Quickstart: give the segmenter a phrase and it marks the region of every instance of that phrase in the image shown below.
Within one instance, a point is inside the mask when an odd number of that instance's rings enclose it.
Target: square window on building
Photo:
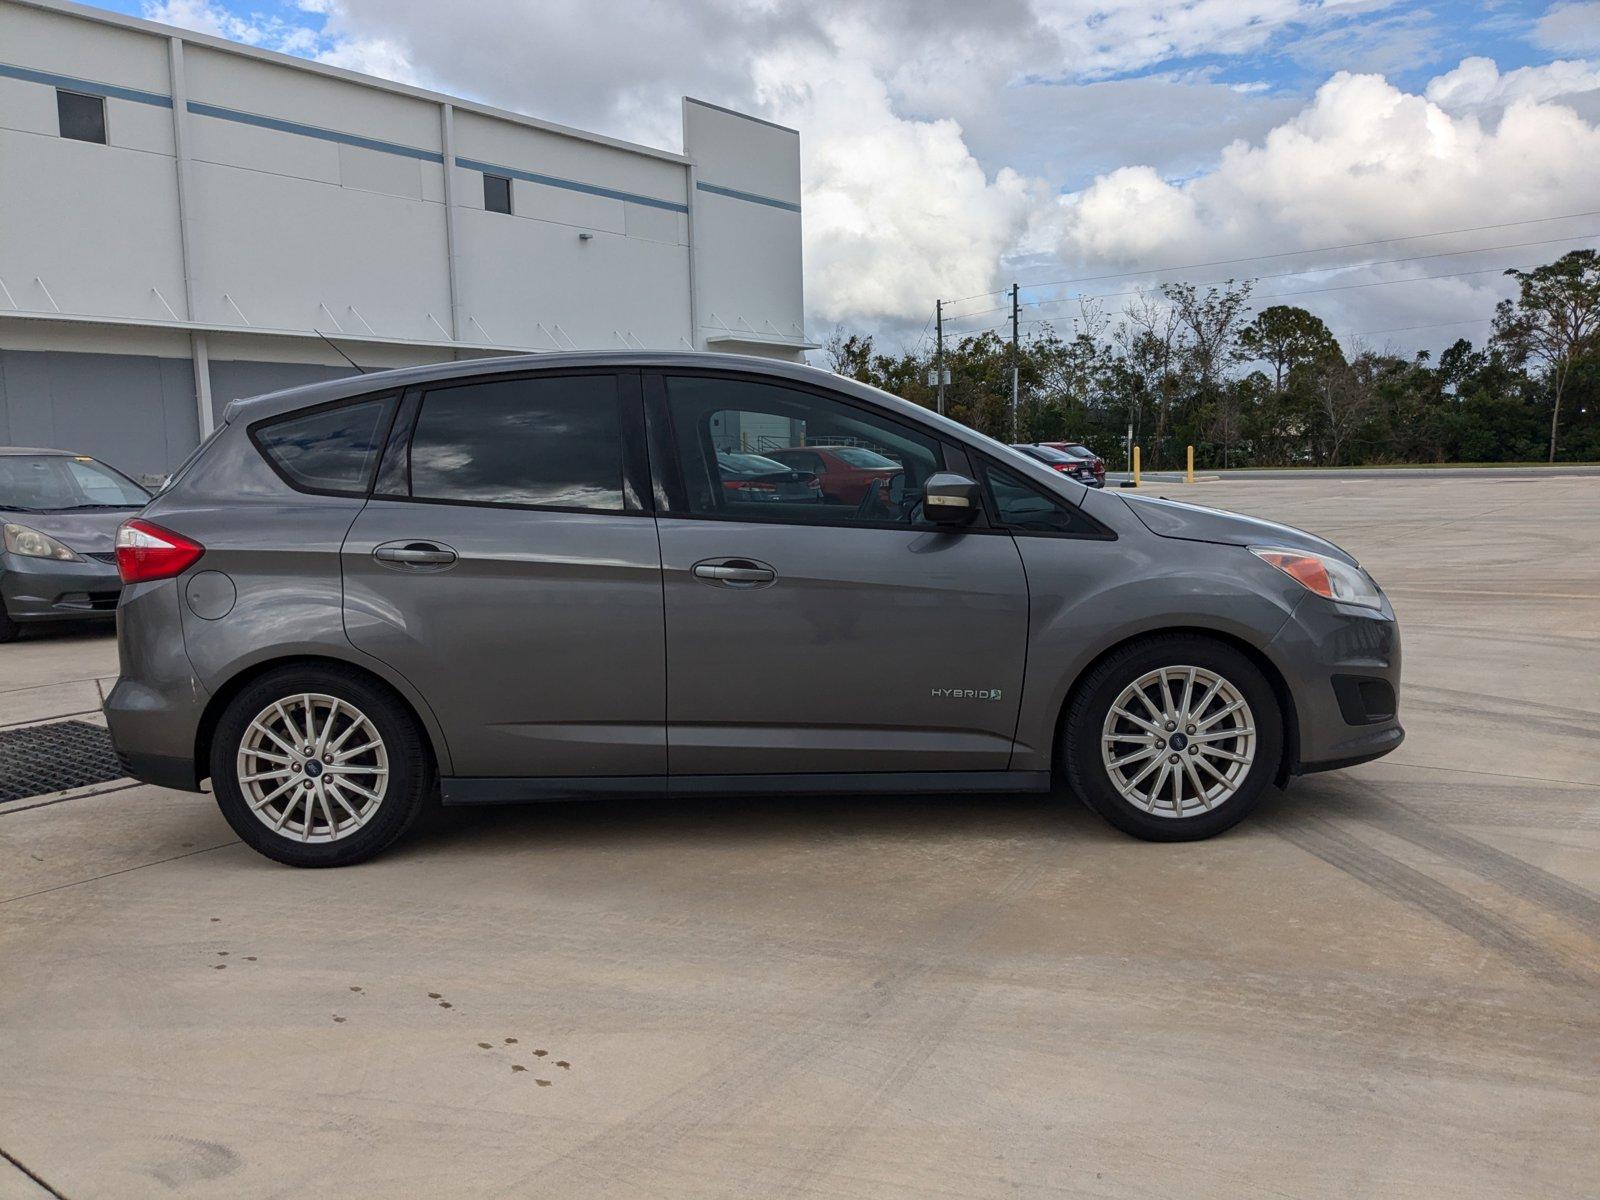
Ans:
[[[57,89],[57,102],[60,137],[100,144],[107,143],[105,101],[103,97]]]
[[[484,206],[487,211],[512,214],[511,189],[511,179],[486,173],[483,178],[484,186]]]

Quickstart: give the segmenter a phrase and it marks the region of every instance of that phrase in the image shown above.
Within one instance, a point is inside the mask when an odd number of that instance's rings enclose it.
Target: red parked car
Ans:
[[[903,470],[901,464],[879,453],[862,447],[840,446],[789,447],[762,451],[765,457],[779,461],[795,470],[813,472],[821,482],[825,501],[842,504],[860,504],[874,480],[882,480],[886,489],[892,477]]]
[[[1106,470],[1104,460],[1081,443],[1061,442],[1042,442],[1036,444],[1059,450],[1090,462],[1099,486],[1103,486]]]

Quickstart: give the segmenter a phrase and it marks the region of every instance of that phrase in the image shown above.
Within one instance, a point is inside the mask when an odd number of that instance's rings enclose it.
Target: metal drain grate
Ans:
[[[73,720],[0,732],[0,803],[122,778],[125,774],[112,748],[107,729],[86,722]]]

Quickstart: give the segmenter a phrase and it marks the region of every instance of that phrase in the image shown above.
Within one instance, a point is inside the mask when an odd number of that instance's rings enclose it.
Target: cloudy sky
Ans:
[[[911,346],[922,337],[937,296],[952,300],[950,329],[983,329],[1005,320],[999,289],[1023,284],[1024,320],[1068,328],[1085,294],[1113,313],[1140,287],[1165,279],[1255,278],[1256,297],[1308,306],[1341,335],[1406,351],[1484,337],[1506,266],[1530,267],[1578,246],[1600,246],[1600,0],[1458,3],[1373,0],[612,0],[604,6],[583,0],[288,0],[120,0],[105,6],[675,150],[679,143],[678,96],[688,93],[802,130],[808,321],[815,336],[842,322]]]

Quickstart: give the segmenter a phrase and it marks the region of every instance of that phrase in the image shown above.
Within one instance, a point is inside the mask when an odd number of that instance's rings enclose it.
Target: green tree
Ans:
[[[1600,252],[1593,250],[1571,251],[1555,262],[1529,271],[1510,269],[1506,274],[1517,279],[1520,293],[1516,299],[1503,301],[1496,307],[1495,337],[1519,359],[1541,362],[1548,373],[1553,394],[1548,456],[1550,463],[1556,460],[1561,405],[1573,367],[1595,347],[1600,330]]]
[[[1261,310],[1239,333],[1239,350],[1243,361],[1265,361],[1273,367],[1273,388],[1279,392],[1283,391],[1291,374],[1296,368],[1340,353],[1338,342],[1322,320],[1306,310],[1295,306],[1274,305]]]

